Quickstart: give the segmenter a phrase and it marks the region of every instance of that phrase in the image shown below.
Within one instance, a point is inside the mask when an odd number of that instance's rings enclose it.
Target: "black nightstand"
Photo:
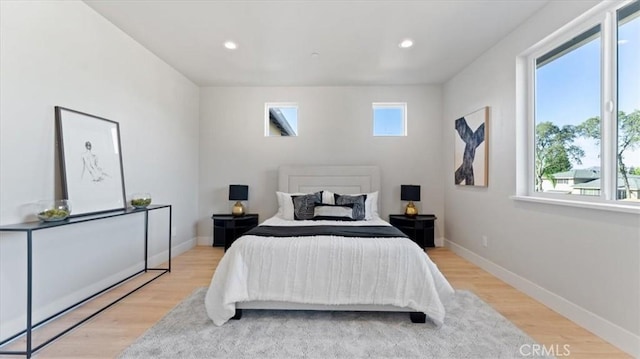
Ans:
[[[421,247],[435,247],[434,240],[434,223],[437,218],[435,215],[427,214],[423,215],[418,215],[415,217],[408,217],[404,215],[390,215],[389,220],[390,224],[401,230],[404,233]]]
[[[213,246],[224,246],[225,250],[226,251],[236,239],[249,230],[257,226],[258,224],[259,218],[258,214],[246,214],[242,216],[236,217],[229,214],[212,214],[213,226]]]

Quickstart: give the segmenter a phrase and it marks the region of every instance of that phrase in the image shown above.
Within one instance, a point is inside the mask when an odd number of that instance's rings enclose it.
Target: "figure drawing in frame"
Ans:
[[[95,182],[99,182],[110,176],[98,165],[98,157],[92,151],[92,145],[90,141],[86,141],[85,144],[86,151],[82,155],[82,171],[81,178],[89,178]],[[85,173],[88,175],[85,177]]]
[[[62,181],[62,195],[73,203],[75,215],[89,214],[117,210],[126,208],[123,169],[120,143],[119,126],[117,122],[85,113],[61,107],[56,107],[56,117]]]

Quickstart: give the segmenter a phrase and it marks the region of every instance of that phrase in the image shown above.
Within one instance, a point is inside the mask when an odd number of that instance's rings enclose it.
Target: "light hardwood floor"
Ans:
[[[199,246],[175,258],[172,262],[172,272],[163,276],[83,325],[44,348],[34,356],[38,358],[111,358],[115,357],[182,300],[188,296],[198,287],[208,286],[214,271],[224,252],[221,248]],[[570,358],[630,358],[630,357],[586,330],[580,327],[445,248],[428,249],[429,255],[456,289],[463,289],[472,291],[538,342],[547,346],[556,346],[562,350],[564,344],[569,345]]]

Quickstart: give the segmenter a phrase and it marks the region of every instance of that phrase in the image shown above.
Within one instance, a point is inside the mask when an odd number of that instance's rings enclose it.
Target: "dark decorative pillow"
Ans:
[[[314,211],[314,215],[313,220],[326,220],[349,221],[353,221],[353,204],[349,204],[341,206],[328,204],[316,204]]]
[[[294,220],[311,220],[314,216],[314,211],[315,205],[321,203],[321,192],[316,192],[316,193],[291,197],[293,202],[294,212]]]
[[[365,220],[365,208],[366,194],[354,196],[334,194],[335,198],[335,204],[341,206],[349,204],[353,204],[353,220]]]

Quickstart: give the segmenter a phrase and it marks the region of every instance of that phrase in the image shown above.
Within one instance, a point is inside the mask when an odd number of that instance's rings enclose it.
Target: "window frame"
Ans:
[[[299,137],[299,123],[296,124],[295,136],[280,136],[274,135],[276,136],[270,134],[270,108],[274,107],[281,108],[295,108],[296,112],[296,122],[299,120],[299,107],[298,103],[294,102],[265,102],[264,113],[264,137]]]
[[[404,137],[408,136],[407,109],[407,102],[372,102],[372,133],[373,137]],[[375,134],[375,113],[376,109],[386,109],[384,108],[397,109],[402,109],[402,126],[403,126],[401,134]]]
[[[512,198],[538,202],[543,202],[606,209],[621,210],[627,212],[640,213],[640,202],[623,202],[617,199],[617,143],[618,139],[617,126],[617,10],[631,4],[634,0],[627,0],[622,2],[603,2],[533,46],[516,58],[516,115],[518,119],[516,129],[517,152],[516,179],[516,195]],[[601,61],[600,98],[601,138],[600,152],[601,164],[601,187],[599,196],[563,195],[561,194],[535,191],[535,124],[536,60],[597,25],[600,25],[601,46],[600,51]]]

